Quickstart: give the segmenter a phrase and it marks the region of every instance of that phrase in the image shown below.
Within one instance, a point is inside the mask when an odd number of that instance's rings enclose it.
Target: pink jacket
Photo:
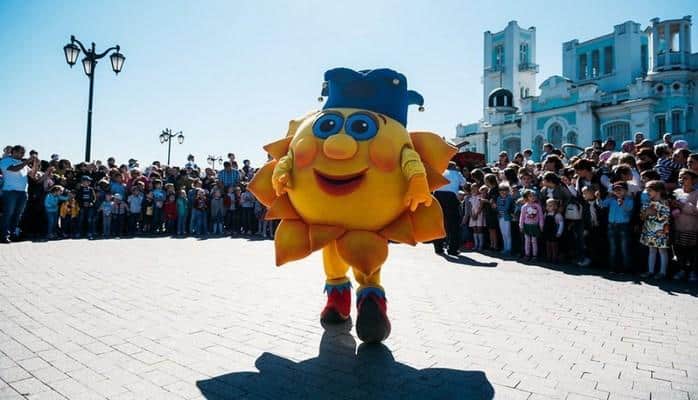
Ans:
[[[522,208],[519,220],[519,225],[522,230],[525,224],[538,224],[541,230],[543,229],[544,219],[544,215],[540,204],[536,203],[525,203]]]

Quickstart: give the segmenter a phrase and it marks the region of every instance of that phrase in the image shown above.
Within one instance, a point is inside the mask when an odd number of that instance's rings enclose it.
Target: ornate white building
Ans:
[[[698,146],[696,105],[698,101],[698,53],[691,53],[691,16],[661,21],[655,17],[644,31],[639,24],[631,21],[616,25],[611,33],[582,42],[574,40],[563,43],[563,76],[552,76],[543,81],[536,94],[536,76],[539,68],[535,61],[536,28],[521,29],[515,21],[510,22],[504,30],[493,34],[488,31],[484,33],[483,118],[475,123],[457,126],[455,143],[470,142],[460,149],[485,153],[487,161],[494,161],[501,150],[512,153],[531,147],[537,160],[544,143],[550,142],[557,147],[564,143],[571,143],[586,147],[595,139],[614,138],[618,146],[625,140],[631,139],[634,132],[643,132],[649,139],[658,140],[666,132],[672,132],[675,139],[686,139],[693,148]]]

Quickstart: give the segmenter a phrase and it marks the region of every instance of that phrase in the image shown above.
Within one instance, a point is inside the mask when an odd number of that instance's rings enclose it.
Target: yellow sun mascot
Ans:
[[[410,104],[424,105],[422,95],[407,89],[406,76],[389,69],[356,71],[346,68],[336,68],[326,72],[322,92],[327,100],[322,110],[291,121],[285,138],[264,147],[273,159],[260,170],[249,185],[249,189],[268,208],[266,219],[281,219],[275,235],[276,265],[306,257],[314,251],[322,249],[326,283],[327,303],[321,314],[322,323],[338,323],[349,319],[351,304],[351,286],[347,273],[350,267],[358,284],[356,329],[359,339],[369,343],[383,341],[389,336],[390,330],[385,293],[380,281],[381,268],[387,257],[389,241],[413,245],[444,237],[442,209],[430,192],[449,182],[441,175],[456,150],[435,134],[427,132],[410,132],[406,130],[407,109]]]

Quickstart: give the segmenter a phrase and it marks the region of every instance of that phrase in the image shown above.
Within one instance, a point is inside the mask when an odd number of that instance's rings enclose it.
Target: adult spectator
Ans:
[[[3,158],[0,162],[0,169],[4,178],[3,191],[3,215],[0,236],[1,243],[10,243],[11,237],[15,233],[27,201],[28,177],[34,178],[39,167],[39,161],[37,157],[23,158],[25,154],[25,148],[19,144],[11,148],[10,156]]]
[[[232,186],[237,186],[240,180],[239,170],[233,168],[231,161],[225,161],[223,165],[224,169],[218,173],[218,178],[223,184],[225,190]]]
[[[455,162],[451,161],[443,175],[450,183],[436,190],[434,194],[442,209],[444,218],[444,227],[446,228],[448,241],[448,253],[451,255],[458,255],[460,244],[460,222],[458,218],[459,214],[459,204],[457,194],[466,183],[461,173],[457,170],[457,166]],[[445,239],[438,239],[433,242],[436,254],[443,254],[444,250]]]

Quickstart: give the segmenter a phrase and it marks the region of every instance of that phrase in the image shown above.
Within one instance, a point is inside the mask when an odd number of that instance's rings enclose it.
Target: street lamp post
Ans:
[[[91,43],[91,47],[87,48],[71,34],[70,43],[64,46],[64,52],[66,61],[71,68],[76,62],[81,50],[84,52],[85,56],[82,60],[84,71],[89,78],[89,90],[88,111],[86,141],[85,161],[90,163],[91,155],[91,135],[94,73],[95,67],[99,59],[104,57],[114,50],[110,57],[113,71],[117,74],[121,71],[126,57],[120,53],[120,46],[118,45],[109,48],[103,52],[98,54],[96,51],[94,42]]]
[[[221,156],[209,155],[208,154],[207,161],[210,165],[211,163],[212,169],[216,170],[215,169],[215,164],[218,163],[218,164],[222,163],[223,160]]]
[[[168,144],[167,163],[168,167],[170,165],[171,145],[174,138],[176,137],[178,144],[182,144],[184,140],[184,136],[181,130],[180,132],[174,133],[171,129],[168,128],[163,130],[159,137],[160,142],[163,143],[167,142]]]

